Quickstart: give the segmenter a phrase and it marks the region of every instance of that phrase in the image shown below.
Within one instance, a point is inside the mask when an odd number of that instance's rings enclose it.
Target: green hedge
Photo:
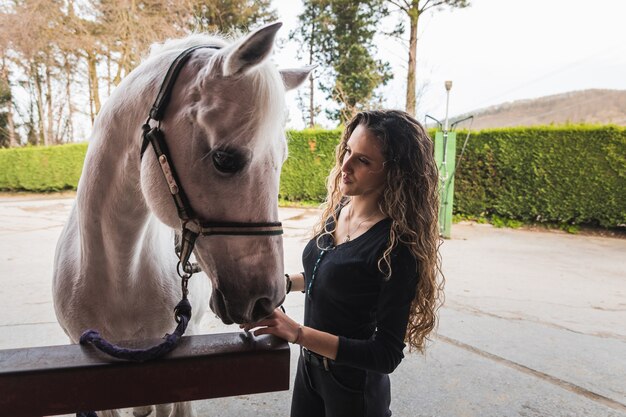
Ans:
[[[497,216],[525,221],[539,221],[566,224],[594,224],[606,227],[626,227],[626,128],[611,126],[567,126],[484,130],[472,133],[455,179],[455,213],[470,216]],[[76,188],[86,150],[86,143],[51,147],[33,147],[17,149],[0,149],[0,190],[51,191]],[[340,130],[306,130],[288,132],[289,154],[281,175],[280,198],[289,201],[322,201],[326,193],[325,179],[334,163],[334,152],[341,134]],[[457,157],[460,152],[465,135],[463,131],[457,133]]]
[[[323,201],[326,195],[326,179],[330,170],[334,165],[334,154],[341,135],[341,130],[306,129],[302,131],[291,131],[287,133],[289,156],[285,163],[281,174],[280,197],[289,201],[299,201],[304,200]]]
[[[595,224],[605,227],[626,226],[626,129],[613,126],[568,126],[564,127],[544,127],[483,130],[472,134],[455,179],[455,213],[470,215],[495,215],[525,221],[553,222],[571,224]],[[465,137],[462,131],[457,134],[457,155]]]
[[[626,226],[626,129],[613,126],[567,126],[563,127],[540,127],[485,130],[472,133],[459,168],[456,173],[454,213],[472,216],[498,216],[525,221],[555,222],[565,224],[594,224],[606,227]],[[290,156],[283,170],[281,182],[281,197],[286,200],[322,200],[325,194],[325,178],[334,162],[333,153],[340,136],[340,130],[328,131],[290,132],[289,148]],[[460,153],[466,132],[457,132],[457,158]]]
[[[30,191],[37,192],[56,191],[76,188],[80,176],[87,147],[86,143],[44,147],[30,147],[10,149],[0,149],[0,190],[7,191]]]

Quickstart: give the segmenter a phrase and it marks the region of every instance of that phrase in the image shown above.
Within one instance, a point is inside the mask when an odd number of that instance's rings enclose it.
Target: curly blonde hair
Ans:
[[[438,192],[438,172],[434,158],[433,143],[421,124],[405,112],[396,110],[378,110],[358,113],[346,126],[341,140],[336,149],[336,162],[328,177],[327,184],[328,192],[322,215],[313,232],[318,238],[324,235],[332,234],[335,230],[327,230],[328,219],[333,218],[332,224],[337,225],[339,209],[349,201],[340,191],[341,169],[348,139],[357,126],[362,125],[378,138],[385,161],[386,173],[386,186],[379,203],[379,208],[384,215],[392,220],[388,244],[378,261],[378,268],[387,280],[391,277],[391,254],[400,242],[408,247],[417,261],[418,286],[411,306],[405,340],[411,350],[423,352],[428,335],[437,326],[437,310],[443,303],[443,290],[445,279],[442,273],[439,249],[441,242],[438,226],[439,197]]]

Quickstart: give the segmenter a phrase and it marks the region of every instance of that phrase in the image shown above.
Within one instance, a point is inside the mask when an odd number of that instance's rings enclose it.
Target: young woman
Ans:
[[[435,326],[437,309],[441,302],[443,284],[439,256],[437,170],[433,155],[433,144],[421,125],[405,112],[389,110],[358,113],[348,124],[337,150],[336,164],[329,176],[326,207],[312,239],[303,251],[304,273],[287,275],[287,290],[306,292],[304,325],[298,324],[278,309],[268,319],[242,326],[247,330],[258,327],[254,334],[273,334],[301,346],[291,409],[291,417],[391,416],[389,375],[402,360],[405,343],[412,349],[423,351],[426,337]]]

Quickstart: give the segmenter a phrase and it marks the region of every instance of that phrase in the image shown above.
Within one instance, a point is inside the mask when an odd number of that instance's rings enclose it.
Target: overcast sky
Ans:
[[[418,104],[418,117],[421,121],[426,113],[442,120],[445,114],[445,80],[453,80],[450,101],[450,116],[461,114],[481,108],[510,101],[591,88],[626,89],[626,0],[470,0],[472,6],[462,9],[433,11],[421,17],[418,44],[418,84],[424,92]],[[396,77],[383,91],[387,107],[404,108],[407,49],[401,42],[381,37],[377,41],[379,48],[377,56],[390,62]],[[276,53],[276,62],[284,67],[298,65],[295,55],[299,46],[287,41],[287,35],[296,25],[302,6],[300,0],[272,0],[284,25],[278,36],[287,43]],[[304,125],[295,103],[296,94],[291,92],[289,98],[291,116],[290,127],[300,128]],[[390,26],[399,19],[398,14],[385,23]]]

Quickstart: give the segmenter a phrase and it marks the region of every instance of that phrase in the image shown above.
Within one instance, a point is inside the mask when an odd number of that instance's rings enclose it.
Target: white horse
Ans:
[[[109,341],[156,339],[174,330],[173,309],[181,297],[180,279],[176,272],[178,259],[174,251],[174,234],[182,228],[165,176],[151,147],[140,159],[142,125],[145,121],[169,66],[182,51],[195,45],[208,44],[220,49],[205,48],[194,51],[178,77],[160,127],[170,151],[170,157],[193,210],[201,221],[254,222],[276,222],[278,217],[277,201],[280,170],[287,153],[284,126],[286,111],[283,93],[303,83],[313,67],[278,71],[269,58],[280,22],[263,27],[236,41],[202,35],[194,35],[153,47],[150,57],[123,80],[102,108],[95,123],[77,192],[75,204],[57,246],[54,269],[53,292],[55,310],[59,322],[73,343],[77,343],[83,330],[96,329]],[[199,236],[193,253],[204,272],[193,276],[189,282],[189,296],[194,313],[186,334],[193,334],[208,305],[226,324],[256,321],[269,314],[283,301],[285,294],[282,241],[281,236]],[[157,416],[194,416],[189,403],[180,403],[170,407],[157,407]],[[151,413],[151,406],[134,409],[136,415]],[[110,410],[103,415],[118,416],[118,411]]]

